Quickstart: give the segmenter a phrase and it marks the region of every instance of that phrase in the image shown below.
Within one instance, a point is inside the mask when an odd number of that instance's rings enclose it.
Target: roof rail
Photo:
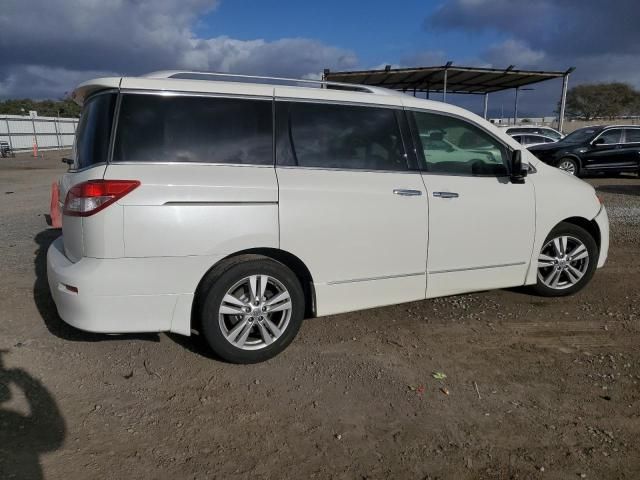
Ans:
[[[153,72],[143,75],[144,78],[171,79],[182,79],[211,81],[229,79],[228,81],[257,80],[261,81],[256,83],[279,84],[303,84],[300,86],[309,86],[313,85],[322,88],[326,88],[364,92],[387,95],[398,95],[399,92],[383,88],[364,85],[318,80],[278,77],[249,75],[215,72],[190,71],[174,70],[167,70]]]

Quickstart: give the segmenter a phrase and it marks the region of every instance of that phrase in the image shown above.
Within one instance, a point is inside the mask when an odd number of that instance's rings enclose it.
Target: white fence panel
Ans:
[[[76,128],[77,130],[78,119],[73,118],[39,117],[5,115],[0,117],[0,141],[6,141],[15,151],[32,149],[35,141],[39,149],[49,149],[70,148],[73,144]]]

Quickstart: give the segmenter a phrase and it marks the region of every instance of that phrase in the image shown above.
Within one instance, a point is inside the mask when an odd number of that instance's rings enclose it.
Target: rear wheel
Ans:
[[[579,173],[579,167],[578,163],[575,159],[569,158],[562,158],[558,164],[558,168],[572,175],[577,176]]]
[[[218,269],[208,283],[210,286],[203,303],[201,313],[201,323],[204,336],[212,350],[222,358],[232,363],[255,363],[269,359],[284,350],[296,336],[303,319],[305,307],[303,291],[295,274],[283,264],[265,257],[251,255],[243,261],[231,263],[224,268]]]
[[[598,254],[598,247],[592,236],[584,229],[576,225],[563,222],[554,228],[545,241],[538,257],[537,276],[537,283],[534,287],[535,292],[544,296],[563,296],[570,295],[582,289],[591,279],[597,266]]]

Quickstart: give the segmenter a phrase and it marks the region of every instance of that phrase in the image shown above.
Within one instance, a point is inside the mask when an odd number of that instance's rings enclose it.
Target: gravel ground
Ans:
[[[589,179],[598,189],[610,213],[613,234],[609,261],[584,291],[570,298],[548,299],[531,296],[518,290],[503,290],[437,299],[306,321],[296,341],[281,355],[266,363],[248,366],[225,365],[212,357],[197,339],[162,334],[111,336],[83,333],[65,325],[57,315],[46,286],[45,250],[59,232],[46,227],[50,185],[64,170],[57,154],[45,153],[46,159],[0,159],[0,478],[26,479],[144,478],[233,479],[255,478],[420,479],[640,478],[640,180],[634,176]],[[434,379],[433,372],[445,372],[446,378]]]

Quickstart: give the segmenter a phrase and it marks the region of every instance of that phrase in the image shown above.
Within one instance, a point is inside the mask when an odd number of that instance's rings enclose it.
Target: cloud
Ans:
[[[479,60],[499,69],[512,64],[517,68],[564,71],[572,66],[577,68],[571,76],[570,84],[624,81],[640,89],[640,31],[637,27],[637,20],[640,16],[640,3],[636,0],[620,0],[605,3],[599,0],[466,0],[446,0],[423,22],[426,29],[432,31],[457,31],[470,35],[489,34],[501,39],[478,53]],[[534,85],[535,91],[526,93],[523,100],[523,109],[530,108],[535,112],[549,114],[554,110],[559,97],[555,81]],[[506,93],[491,96],[497,99],[508,98]]]
[[[30,0],[5,0],[0,12],[0,94],[4,97],[29,96],[36,98],[57,98],[80,82],[101,75],[138,74],[161,69],[193,69],[239,73],[302,76],[320,72],[325,68],[351,68],[358,63],[354,52],[305,38],[286,38],[273,41],[235,39],[224,36],[201,38],[194,33],[194,27],[201,16],[216,9],[219,2],[214,0],[84,0],[81,8],[75,0]]]
[[[581,81],[604,81],[621,76],[640,87],[640,31],[637,27],[637,19],[640,15],[640,3],[636,0],[616,0],[605,5],[601,0],[540,0],[533,2],[526,0],[448,0],[439,6],[424,22],[427,29],[461,30],[467,32],[491,32],[505,37],[503,42],[490,46],[481,56],[499,68],[513,63],[520,68],[538,68],[564,70],[572,65],[578,67],[575,78]],[[619,67],[630,61],[623,69]]]

